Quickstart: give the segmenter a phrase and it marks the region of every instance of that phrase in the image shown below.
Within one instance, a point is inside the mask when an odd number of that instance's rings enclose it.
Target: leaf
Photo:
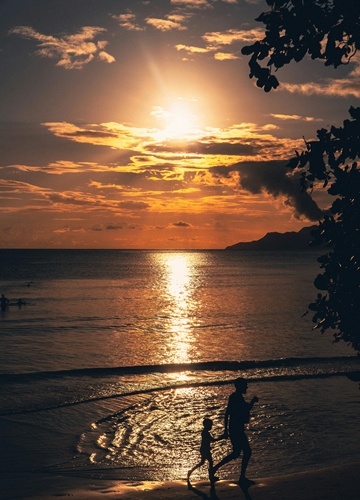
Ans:
[[[329,283],[328,279],[325,278],[324,275],[320,274],[315,278],[314,283],[315,287],[320,290],[328,290],[329,288]]]

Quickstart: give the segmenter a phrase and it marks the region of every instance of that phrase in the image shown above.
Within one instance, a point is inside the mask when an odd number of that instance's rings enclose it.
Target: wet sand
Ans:
[[[51,474],[33,474],[2,475],[0,498],[6,500],[18,500],[22,499],[41,500],[58,500],[62,497],[78,500],[96,499],[109,500],[193,500],[199,498],[214,500],[233,500],[237,499],[254,500],[322,500],[358,500],[360,488],[360,463],[353,463],[344,465],[283,476],[256,479],[256,484],[250,487],[248,491],[242,491],[234,481],[220,481],[216,483],[215,488],[211,490],[209,482],[205,481],[194,481],[190,490],[185,481],[163,482],[155,482],[147,481],[134,483],[122,481],[96,480],[70,476],[55,476]]]

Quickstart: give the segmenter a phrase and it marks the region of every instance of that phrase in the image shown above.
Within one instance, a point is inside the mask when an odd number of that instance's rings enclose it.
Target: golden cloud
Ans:
[[[237,55],[230,53],[218,52],[214,54],[214,58],[217,60],[223,61],[226,60],[232,60],[239,59],[239,56],[235,56]]]
[[[189,46],[182,44],[177,44],[175,47],[178,51],[183,50],[190,54],[193,53],[207,53],[215,50],[215,48],[213,47],[209,47],[205,48],[193,46]]]
[[[147,18],[145,20],[147,24],[148,24],[161,31],[169,31],[173,29],[180,30],[186,30],[187,28],[178,22],[169,19]]]
[[[202,37],[208,44],[218,46],[229,45],[237,42],[241,42],[252,43],[263,38],[264,36],[264,30],[259,28],[254,29],[246,30],[238,30],[232,29],[222,32],[211,32],[205,33]]]
[[[79,32],[73,35],[65,35],[61,37],[50,36],[39,33],[29,26],[18,26],[10,30],[9,34],[15,34],[27,39],[32,39],[38,42],[38,49],[35,53],[41,57],[54,58],[60,58],[55,65],[70,69],[81,69],[95,58],[106,63],[111,63],[115,61],[115,58],[104,50],[108,42],[103,40],[97,42],[91,41],[106,30],[105,28],[86,26],[82,28]]]
[[[24,193],[34,193],[41,194],[45,193],[49,191],[48,189],[39,187],[26,182],[14,180],[10,179],[11,180],[0,179],[0,194],[11,193],[23,194]]]
[[[360,83],[358,77],[352,76],[354,77],[339,79],[329,79],[321,83],[312,82],[300,84],[281,83],[279,89],[287,91],[291,93],[299,93],[309,95],[318,94],[327,97],[331,97],[335,96],[340,97],[344,97],[353,96],[359,99],[360,95]]]
[[[305,117],[300,115],[292,114],[294,115],[281,114],[271,113],[270,116],[280,120],[296,120],[296,121],[300,120],[308,122],[319,121],[324,121],[322,120],[324,119],[305,116]]]
[[[110,16],[114,19],[118,21],[120,26],[128,30],[133,31],[141,31],[145,29],[141,27],[135,22],[136,17],[134,14],[130,13],[125,13],[127,14],[114,15]]]
[[[163,130],[134,127],[113,122],[80,126],[65,122],[48,122],[43,124],[55,135],[72,141],[96,145],[107,146],[113,149],[128,150],[134,151],[129,167],[144,169],[152,167],[161,161],[167,161],[169,165],[178,166],[186,169],[199,168],[208,168],[208,166],[221,164],[228,165],[240,160],[251,159],[265,160],[291,157],[295,149],[301,148],[302,140],[276,137],[269,132],[279,129],[273,124],[268,124],[261,126],[251,123],[236,124],[230,127],[221,129],[208,127],[188,131],[186,135],[173,139],[165,137]],[[101,166],[90,164],[84,168],[102,170]]]

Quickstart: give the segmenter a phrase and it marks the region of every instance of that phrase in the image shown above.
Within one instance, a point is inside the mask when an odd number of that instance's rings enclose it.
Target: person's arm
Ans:
[[[228,437],[228,429],[229,411],[229,404],[228,406],[225,413],[224,422],[224,432],[222,436],[219,437],[222,439],[227,439]]]
[[[254,396],[249,404],[249,411],[250,411],[255,403],[259,401],[258,397],[256,396]]]
[[[211,443],[224,439],[223,435],[218,436],[220,437],[214,438],[210,433],[209,438]]]

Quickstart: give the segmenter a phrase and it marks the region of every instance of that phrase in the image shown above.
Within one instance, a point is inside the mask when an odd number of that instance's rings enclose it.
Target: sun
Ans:
[[[170,137],[176,137],[185,135],[193,129],[195,125],[196,118],[194,114],[190,108],[186,103],[180,101],[174,103],[171,107],[169,111],[168,123],[166,127],[164,132]]]
[[[162,122],[163,126],[159,131],[159,138],[163,139],[175,139],[184,138],[194,133],[198,120],[198,118],[190,101],[179,98],[166,108],[158,106],[153,109],[152,115]]]

